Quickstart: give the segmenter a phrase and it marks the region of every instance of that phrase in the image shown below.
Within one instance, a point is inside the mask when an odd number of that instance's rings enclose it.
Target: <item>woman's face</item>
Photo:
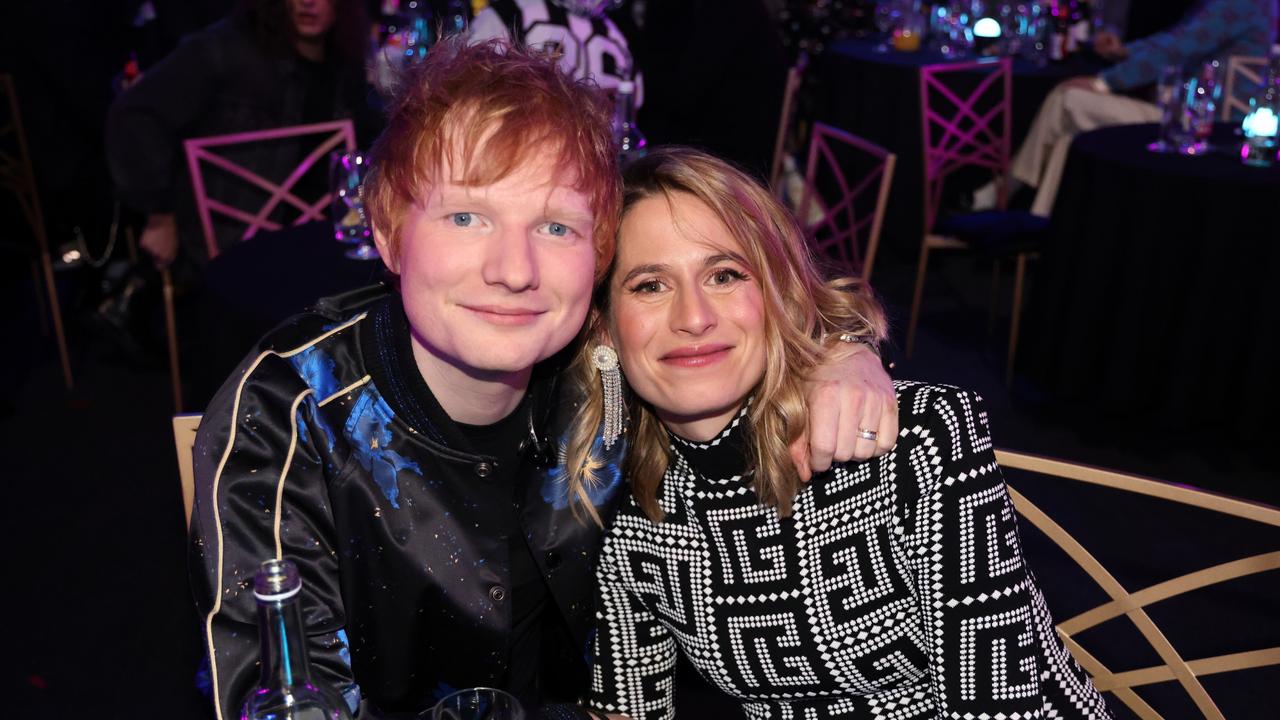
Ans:
[[[614,272],[610,281],[611,307],[609,329],[628,383],[639,396],[653,406],[661,420],[676,433],[694,440],[708,440],[722,430],[763,376],[766,362],[765,314],[759,282],[744,260],[742,246],[709,207],[688,193],[674,193],[669,200],[661,195],[639,201],[628,211],[621,225]]]

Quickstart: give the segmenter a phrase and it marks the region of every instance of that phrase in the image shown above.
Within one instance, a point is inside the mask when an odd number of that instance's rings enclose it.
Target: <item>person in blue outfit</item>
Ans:
[[[593,84],[566,76],[546,54],[497,42],[469,45],[457,37],[437,44],[402,86],[374,152],[365,198],[381,258],[395,278],[390,287],[375,287],[324,300],[267,335],[223,385],[203,415],[194,452],[196,490],[191,529],[191,579],[207,648],[217,720],[232,718],[257,678],[258,646],[251,578],[262,559],[287,558],[298,564],[304,583],[302,606],[314,676],[341,691],[358,718],[413,717],[455,689],[486,685],[511,691],[527,705],[574,701],[586,694],[588,637],[595,613],[591,595],[602,525],[622,493],[623,444],[593,443],[589,454],[602,483],[585,496],[572,496],[561,462],[568,426],[581,403],[560,377],[588,313],[594,282],[611,262],[621,191],[608,102]],[[840,460],[883,452],[896,431],[896,405],[880,360],[868,348],[840,343],[807,387],[814,401],[810,436],[792,447],[803,474]]]
[[[1181,21],[1164,32],[1126,43],[1113,33],[1101,32],[1095,38],[1095,51],[1116,64],[1095,76],[1076,77],[1061,84],[1045,100],[1009,169],[1014,181],[1037,189],[1032,211],[1046,217],[1052,208],[1072,138],[1077,134],[1108,125],[1158,122],[1161,112],[1155,104],[1133,94],[1157,82],[1164,67],[1175,66],[1192,73],[1209,60],[1225,61],[1232,56],[1266,56],[1271,48],[1278,13],[1276,0],[1203,0],[1194,4]],[[991,206],[995,195],[993,186],[975,195],[975,207]]]

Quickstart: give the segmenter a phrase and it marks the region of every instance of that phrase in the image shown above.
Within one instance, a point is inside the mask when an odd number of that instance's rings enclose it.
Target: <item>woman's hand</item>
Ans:
[[[880,358],[865,345],[840,343],[810,377],[806,396],[809,415],[807,429],[790,447],[791,456],[801,479],[807,481],[813,473],[828,470],[833,462],[864,460],[886,453],[896,442],[898,417],[896,397],[892,380],[884,370]],[[874,440],[858,435],[862,430],[875,434]]]

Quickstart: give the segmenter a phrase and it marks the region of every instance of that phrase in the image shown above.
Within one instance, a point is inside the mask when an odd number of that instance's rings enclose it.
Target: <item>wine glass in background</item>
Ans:
[[[881,41],[875,48],[875,52],[882,53],[888,52],[890,48],[889,42],[890,37],[896,26],[900,14],[897,0],[879,0],[876,5],[874,17],[875,25],[881,36]]]
[[[518,700],[510,694],[497,689],[480,687],[458,691],[440,700],[431,712],[431,720],[525,720],[526,715]],[[426,714],[418,716],[425,720]]]
[[[1205,62],[1191,80],[1187,88],[1185,115],[1194,141],[1180,148],[1185,154],[1200,154],[1208,150],[1222,85],[1218,81],[1220,66],[1217,61]]]
[[[331,211],[335,240],[355,246],[345,253],[346,257],[359,260],[367,260],[379,257],[376,249],[371,242],[371,230],[368,222],[363,200],[363,184],[368,168],[368,157],[360,151],[331,153],[330,160]]]
[[[1182,122],[1186,91],[1186,86],[1181,67],[1171,65],[1163,67],[1158,78],[1156,93],[1157,104],[1161,114],[1158,140],[1148,146],[1148,150],[1161,153],[1178,152],[1182,145],[1190,142],[1180,130]]]

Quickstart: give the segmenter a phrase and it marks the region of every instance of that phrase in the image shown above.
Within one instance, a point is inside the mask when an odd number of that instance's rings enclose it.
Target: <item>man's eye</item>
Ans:
[[[455,226],[462,227],[470,227],[474,219],[471,213],[464,213],[454,213],[450,216]]]
[[[560,223],[552,222],[546,225],[547,232],[554,236],[560,237],[564,237],[569,235],[571,231],[569,227]]]

